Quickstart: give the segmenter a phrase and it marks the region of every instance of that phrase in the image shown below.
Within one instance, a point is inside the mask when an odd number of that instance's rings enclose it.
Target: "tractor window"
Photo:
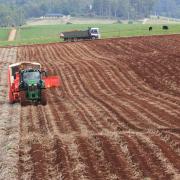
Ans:
[[[40,80],[40,76],[41,77],[39,72],[24,72],[23,75],[23,82],[24,80],[27,84],[29,80],[34,80],[32,81],[38,82]]]

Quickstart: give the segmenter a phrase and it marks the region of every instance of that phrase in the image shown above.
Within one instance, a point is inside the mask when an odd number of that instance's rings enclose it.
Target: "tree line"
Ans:
[[[152,14],[156,14],[161,15],[180,18],[180,0],[37,0],[39,1],[33,0],[7,0],[0,0],[0,25],[3,26],[22,25],[26,19],[33,17],[38,17],[43,16],[47,14],[54,13],[59,13],[64,15],[79,16],[98,16],[112,18],[125,19],[134,20],[147,17]]]
[[[159,15],[173,18],[180,18],[180,0],[158,0],[155,4],[154,8],[154,12]]]

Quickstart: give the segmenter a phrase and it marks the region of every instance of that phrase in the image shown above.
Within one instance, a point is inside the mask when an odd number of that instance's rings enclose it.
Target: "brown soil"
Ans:
[[[7,77],[8,71],[8,67],[11,63],[15,63],[16,61],[17,48],[12,48],[8,49],[4,48],[0,48],[0,179],[16,179],[18,172],[17,170],[18,154],[19,130],[20,109],[20,105],[19,104],[15,104],[13,105],[8,103],[8,75]]]
[[[19,179],[65,179],[69,180],[90,179],[119,179],[178,179],[180,176],[180,155],[179,151],[180,129],[180,35],[172,35],[168,36],[140,37],[92,41],[71,43],[59,43],[42,45],[24,46],[18,48],[18,61],[38,61],[47,69],[50,75],[59,75],[62,80],[62,88],[47,90],[47,96],[48,104],[45,106],[33,106],[21,107],[20,128],[18,175]]]

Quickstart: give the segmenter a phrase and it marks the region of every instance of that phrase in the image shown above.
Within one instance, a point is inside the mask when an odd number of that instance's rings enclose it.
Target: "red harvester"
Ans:
[[[9,94],[9,99],[10,103],[20,102],[22,104],[20,105],[25,105],[29,102],[34,102],[39,103],[46,106],[47,102],[45,92],[46,87],[47,88],[58,87],[60,86],[60,78],[57,76],[50,76],[48,77],[46,72],[41,69],[41,65],[39,63],[33,62],[18,62],[20,63],[16,63],[9,66],[8,71]]]

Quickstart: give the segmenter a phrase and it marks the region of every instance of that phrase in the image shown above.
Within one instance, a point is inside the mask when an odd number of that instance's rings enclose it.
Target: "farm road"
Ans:
[[[16,36],[17,30],[16,28],[13,28],[10,32],[9,34],[8,41],[14,41]]]

